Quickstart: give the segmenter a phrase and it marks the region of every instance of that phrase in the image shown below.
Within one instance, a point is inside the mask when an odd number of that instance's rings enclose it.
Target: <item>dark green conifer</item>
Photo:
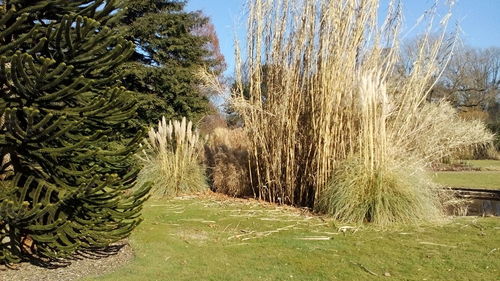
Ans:
[[[125,121],[135,114],[136,108],[127,98],[126,92],[119,84],[120,74],[113,71],[134,52],[134,46],[108,27],[117,23],[122,10],[116,8],[114,0],[5,0],[0,2],[0,158],[2,160],[0,188],[0,263],[16,263],[26,257],[57,258],[69,255],[80,249],[106,246],[127,236],[140,221],[139,216],[147,187],[131,193],[137,172],[127,160],[137,149],[142,133],[122,146],[112,145],[111,141],[119,139]]]
[[[197,120],[210,110],[209,98],[197,87],[200,82],[195,75],[201,66],[213,70],[218,76],[225,68],[224,59],[220,52],[215,32],[212,28],[208,18],[199,12],[185,12],[186,1],[176,0],[124,0],[128,9],[118,27],[128,40],[133,41],[137,47],[134,53],[121,68],[125,73],[123,84],[127,89],[136,92],[135,96],[139,104],[139,118],[142,124],[150,125],[155,123],[164,115],[167,119],[187,117],[191,120]]]

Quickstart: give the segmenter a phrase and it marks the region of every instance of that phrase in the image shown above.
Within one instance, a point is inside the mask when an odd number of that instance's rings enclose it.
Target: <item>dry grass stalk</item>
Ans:
[[[138,181],[141,182],[153,181],[152,195],[156,197],[171,197],[186,193],[201,191],[208,187],[206,181],[203,167],[199,161],[203,147],[203,142],[200,138],[198,131],[193,128],[193,124],[184,117],[181,121],[176,120],[167,122],[164,116],[159,122],[157,129],[151,128],[148,133],[148,137],[145,142],[146,146],[140,158],[144,164],[144,166],[139,175]]]
[[[421,201],[432,196],[432,191],[423,183],[414,187],[412,181],[404,181],[406,170],[401,174],[396,168],[401,164],[412,167],[427,163],[432,156],[448,154],[456,147],[491,141],[491,137],[480,124],[459,121],[445,104],[426,104],[427,94],[441,72],[439,53],[445,47],[444,34],[437,40],[426,35],[421,38],[411,70],[399,76],[395,75],[398,62],[399,32],[401,13],[397,1],[391,1],[384,25],[378,26],[379,0],[310,0],[249,0],[248,6],[249,13],[246,62],[242,60],[238,49],[237,88],[232,103],[242,116],[250,143],[250,160],[255,170],[251,174],[259,199],[301,206],[311,206],[334,188],[333,195],[338,196],[339,187],[349,189],[342,191],[346,195],[333,211],[339,218],[351,221],[370,220],[381,224],[409,220],[409,212],[418,213],[417,220],[438,213],[434,200],[428,204]],[[337,208],[358,208],[359,213],[350,216]],[[439,23],[444,31],[449,14]],[[433,28],[431,16],[429,30]]]
[[[201,92],[208,96],[221,95],[225,95],[228,91],[227,86],[223,80],[222,82],[222,78],[217,75],[212,71],[205,68],[199,68],[195,73],[196,78],[200,81],[199,85]]]
[[[493,136],[482,121],[476,120],[465,120],[459,117],[455,109],[445,102],[427,103],[418,108],[418,111],[408,116],[405,122],[397,127],[393,127],[390,131],[391,142],[395,145],[394,153],[401,156],[418,156],[424,164],[431,163],[435,161],[459,152],[477,148],[491,146]]]

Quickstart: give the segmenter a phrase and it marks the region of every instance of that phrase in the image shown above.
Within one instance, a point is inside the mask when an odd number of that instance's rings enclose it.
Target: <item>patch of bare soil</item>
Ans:
[[[84,277],[96,276],[111,272],[131,261],[133,257],[133,251],[129,244],[125,242],[120,242],[105,249],[90,251],[81,251],[71,258],[46,264],[42,263],[22,263],[18,265],[13,269],[0,266],[0,281],[52,281],[64,281],[77,280]]]

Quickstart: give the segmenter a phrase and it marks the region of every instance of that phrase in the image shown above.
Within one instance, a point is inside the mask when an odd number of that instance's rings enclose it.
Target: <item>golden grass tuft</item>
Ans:
[[[418,166],[409,167],[396,163],[385,163],[384,167],[377,170],[368,169],[360,159],[347,159],[341,163],[333,173],[332,178],[317,202],[315,209],[322,212],[331,214],[335,219],[356,223],[371,222],[383,226],[400,223],[415,223],[425,220],[435,220],[440,218],[443,210],[438,192],[437,185],[433,184],[426,171]]]
[[[148,137],[145,141],[145,148],[139,158],[144,166],[138,176],[138,184],[149,182],[153,183],[151,193],[153,197],[160,198],[177,196],[183,194],[202,191],[207,189],[208,185],[206,181],[205,170],[199,160],[203,149],[203,142],[200,138],[198,131],[194,129],[191,121],[185,119],[167,122],[164,116],[159,122],[157,129],[151,128],[148,133]]]

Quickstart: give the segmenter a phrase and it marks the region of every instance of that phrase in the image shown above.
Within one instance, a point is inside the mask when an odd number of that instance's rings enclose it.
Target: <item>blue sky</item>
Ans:
[[[483,47],[500,46],[500,0],[455,0],[456,4],[453,13],[452,23],[458,23],[462,31],[462,39],[467,44],[476,47]],[[216,28],[221,45],[221,50],[225,57],[228,64],[228,69],[227,74],[232,74],[234,65],[234,43],[235,34],[244,34],[245,22],[243,4],[247,1],[243,0],[188,0],[187,10],[202,10],[204,14],[210,17]],[[434,3],[434,0],[403,0],[405,24],[405,29],[413,26],[418,18]],[[383,7],[387,0],[381,0],[381,6]]]

